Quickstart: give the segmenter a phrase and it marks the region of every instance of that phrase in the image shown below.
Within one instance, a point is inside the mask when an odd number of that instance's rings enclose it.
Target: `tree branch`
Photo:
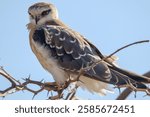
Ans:
[[[124,100],[131,94],[133,90],[131,88],[127,88],[115,99],[118,100]],[[143,75],[143,76],[150,77],[150,71],[144,74]]]

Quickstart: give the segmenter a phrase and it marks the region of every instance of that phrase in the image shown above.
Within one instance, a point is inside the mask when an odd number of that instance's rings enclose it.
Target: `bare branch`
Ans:
[[[4,67],[0,67],[0,75],[1,75],[7,79],[11,84],[11,86],[2,91],[1,89],[0,92],[0,96],[6,96],[6,95],[16,91],[17,90],[19,89],[17,88],[22,88],[18,86],[21,84],[19,81],[15,80],[15,78],[14,78],[6,72],[3,68]]]
[[[11,83],[11,86],[3,90],[0,90],[0,97],[3,97],[9,94],[11,94],[21,90],[26,90],[34,94],[33,98],[39,93],[43,91],[43,90],[52,91],[58,92],[58,96],[50,97],[49,99],[56,99],[56,97],[58,97],[57,99],[60,99],[61,97],[61,95],[60,95],[64,89],[63,87],[59,87],[56,82],[48,82],[42,83],[42,81],[36,81],[30,80],[30,76],[29,78],[23,79],[26,81],[22,83],[18,81],[10,75],[1,67],[0,68],[0,75],[1,75]],[[28,87],[29,84],[31,84],[39,86],[41,88],[38,90],[34,90]]]
[[[127,45],[120,48],[108,56],[106,56],[108,57],[104,59],[106,59],[109,58],[120,51],[130,46],[138,44],[150,42],[150,40],[141,40],[143,41],[138,41]]]
[[[133,90],[131,88],[127,88],[115,99],[118,100],[124,100],[131,94]],[[150,77],[150,71],[144,74],[143,75],[143,76]]]

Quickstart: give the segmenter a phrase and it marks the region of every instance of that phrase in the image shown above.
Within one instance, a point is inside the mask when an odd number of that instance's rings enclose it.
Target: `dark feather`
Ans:
[[[103,58],[105,58],[104,57],[99,50],[82,36],[78,33],[66,28],[59,26],[50,25],[43,27],[36,30],[33,36],[34,41],[35,41],[46,47],[50,52],[52,57],[54,57],[58,62],[61,68],[68,71],[72,72],[73,71],[77,73],[83,68],[87,67],[91,65],[95,62]],[[91,69],[87,71],[84,75],[94,79],[98,80],[115,85],[120,86],[133,86],[133,88],[145,89],[148,87],[143,83],[150,83],[150,79],[146,77],[135,74],[119,68],[108,63],[106,64],[107,61],[102,61]]]

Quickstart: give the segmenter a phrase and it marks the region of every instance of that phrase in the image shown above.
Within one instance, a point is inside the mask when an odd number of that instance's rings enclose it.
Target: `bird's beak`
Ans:
[[[40,19],[40,17],[36,16],[35,19],[36,25]]]

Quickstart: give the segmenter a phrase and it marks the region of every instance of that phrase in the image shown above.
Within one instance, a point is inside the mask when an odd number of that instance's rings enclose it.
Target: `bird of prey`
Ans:
[[[108,89],[108,84],[112,84],[119,87],[130,87],[134,90],[138,89],[139,90],[146,90],[148,89],[145,83],[149,83],[150,79],[146,77],[133,73],[116,66],[113,62],[114,62],[113,58],[104,59],[104,55],[90,42],[83,36],[79,33],[73,30],[66,25],[60,20],[58,16],[58,12],[56,8],[53,4],[49,3],[39,2],[41,3],[36,3],[29,7],[28,11],[29,15],[30,23],[28,24],[28,28],[30,32],[29,37],[30,45],[33,52],[37,58],[44,69],[51,73],[54,79],[59,86],[64,85],[68,79],[76,79],[81,70],[90,66],[99,61],[101,61],[95,65],[91,68],[85,71],[84,75],[81,75],[77,84],[79,86],[86,89],[92,93],[105,94]]]

